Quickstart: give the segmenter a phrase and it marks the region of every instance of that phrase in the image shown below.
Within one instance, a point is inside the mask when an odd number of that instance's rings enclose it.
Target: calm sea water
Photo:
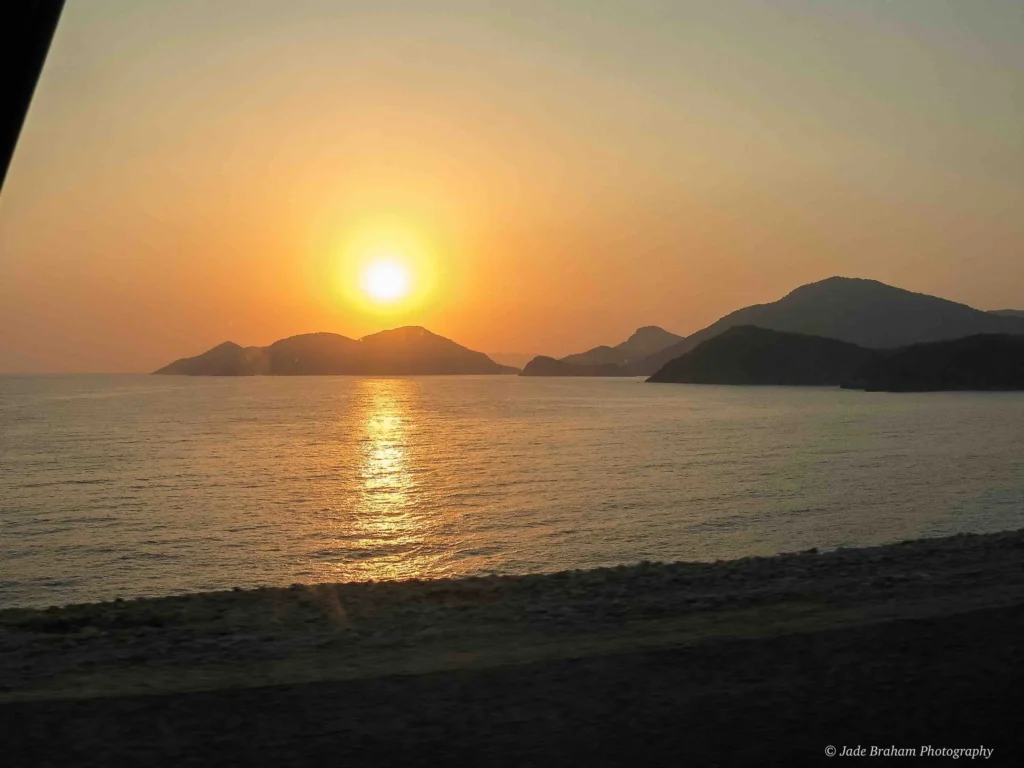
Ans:
[[[522,379],[514,377],[429,377],[381,379],[350,377],[200,379],[135,376],[0,377],[0,605],[42,605],[264,584],[545,571],[655,560],[710,559],[1024,527],[1024,394],[871,394],[828,389],[650,385],[623,379]]]

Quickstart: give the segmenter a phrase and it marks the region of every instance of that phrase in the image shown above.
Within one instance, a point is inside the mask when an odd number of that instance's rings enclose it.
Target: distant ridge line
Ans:
[[[518,373],[520,369],[498,364],[482,353],[471,350],[419,326],[407,326],[368,335],[357,340],[329,332],[301,334],[281,339],[265,347],[243,347],[233,342],[224,342],[197,356],[177,360],[155,371],[159,375],[222,376],[289,375],[497,375]]]
[[[876,280],[835,276],[795,288],[777,301],[748,306],[728,314],[701,330],[639,360],[618,365],[621,370],[615,375],[652,376],[669,362],[693,350],[700,344],[735,326],[754,326],[770,330],[829,338],[871,349],[899,348],[915,344],[949,340],[981,334],[1024,334],[1024,318],[1014,310],[987,312],[953,301],[888,285]],[[562,361],[572,365],[577,360],[571,355]],[[567,375],[553,369],[545,375]],[[612,375],[605,370],[599,375]]]

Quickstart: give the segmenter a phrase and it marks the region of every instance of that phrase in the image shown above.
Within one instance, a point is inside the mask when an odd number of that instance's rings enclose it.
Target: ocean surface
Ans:
[[[820,388],[729,387],[645,384],[636,379],[537,379],[510,377],[269,377],[233,379],[95,375],[0,378],[0,606],[36,606],[201,590],[308,582],[537,572],[651,561],[723,559],[806,549],[864,545],[959,532],[982,532],[1024,527],[1024,393],[883,394]]]

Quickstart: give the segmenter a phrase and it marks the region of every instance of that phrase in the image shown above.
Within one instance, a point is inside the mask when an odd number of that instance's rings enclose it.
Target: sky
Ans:
[[[799,285],[834,275],[870,278],[988,309],[1024,307],[1024,4],[1017,0],[703,0],[476,0],[174,0],[70,0],[63,14],[0,199],[0,372],[148,371],[226,340],[261,345],[299,332],[330,331],[354,337],[401,325],[421,325],[479,351],[560,355],[621,341],[642,324],[687,334],[744,305],[775,300]],[[404,261],[412,291],[403,302],[381,306],[360,294],[360,268],[380,255]]]

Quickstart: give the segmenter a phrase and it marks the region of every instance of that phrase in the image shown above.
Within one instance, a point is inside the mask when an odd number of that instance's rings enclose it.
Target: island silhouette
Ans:
[[[478,374],[494,375],[519,373],[519,369],[498,364],[483,353],[471,350],[419,326],[406,326],[369,335],[356,340],[335,333],[309,333],[281,339],[266,347],[243,347],[233,342],[225,342],[197,356],[177,360],[155,371],[159,375],[221,376],[284,375],[452,375]]]

